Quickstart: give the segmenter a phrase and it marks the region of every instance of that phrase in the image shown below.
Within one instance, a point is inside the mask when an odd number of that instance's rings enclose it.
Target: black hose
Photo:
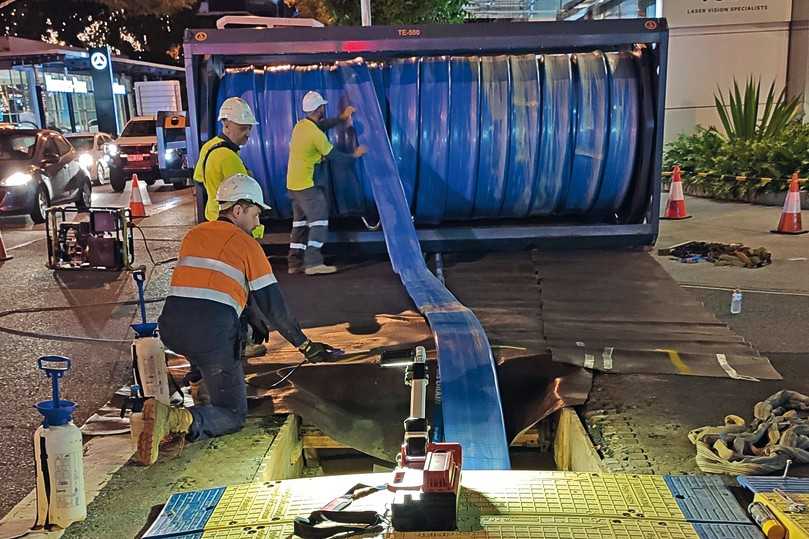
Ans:
[[[155,260],[151,252],[147,239],[143,230],[140,226],[130,222],[130,226],[131,226],[139,231],[142,237],[147,254],[150,260],[154,266],[162,265],[168,263],[173,262],[178,260],[178,257],[173,257],[157,262]]]
[[[59,335],[26,331],[0,326],[0,332],[9,334],[19,336],[50,340],[69,342],[81,342],[115,344],[130,344],[131,340],[110,339],[64,335]],[[27,314],[49,312],[58,312],[86,308],[92,308],[106,306],[129,305],[136,305],[140,302],[136,300],[124,300],[126,301],[106,302],[91,304],[70,306],[25,308],[13,309],[0,312],[0,318],[20,314]],[[165,301],[165,297],[144,300],[146,304],[156,303]]]

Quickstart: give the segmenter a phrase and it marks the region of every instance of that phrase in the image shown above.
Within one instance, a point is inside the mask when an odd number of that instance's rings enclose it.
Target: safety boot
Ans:
[[[308,275],[331,274],[337,272],[337,268],[334,266],[330,266],[323,264],[319,264],[305,268],[304,273]]]
[[[137,449],[134,460],[139,464],[146,466],[153,464],[158,459],[159,446],[162,439],[172,433],[184,434],[188,432],[193,420],[191,413],[185,408],[171,407],[151,398],[144,403],[142,414],[142,425],[137,442]]]
[[[251,358],[263,356],[267,353],[267,349],[266,345],[258,343],[260,344],[249,344],[245,345],[243,355],[244,358]]]
[[[288,256],[287,263],[288,261],[288,273],[291,274],[303,273],[304,271],[303,257],[298,255],[293,256]]]

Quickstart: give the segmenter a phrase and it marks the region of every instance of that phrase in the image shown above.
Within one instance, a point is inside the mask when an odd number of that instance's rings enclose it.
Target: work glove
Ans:
[[[252,336],[251,340],[253,344],[261,344],[266,342],[269,336],[270,328],[268,322],[253,298],[249,298],[246,306],[242,315],[243,318],[252,329]]]
[[[252,336],[251,340],[253,344],[261,344],[265,343],[268,339],[269,335],[269,329],[266,325],[262,324],[250,324],[252,329]]]
[[[309,362],[324,362],[336,359],[338,350],[326,344],[313,341],[307,339],[298,349],[304,355]]]

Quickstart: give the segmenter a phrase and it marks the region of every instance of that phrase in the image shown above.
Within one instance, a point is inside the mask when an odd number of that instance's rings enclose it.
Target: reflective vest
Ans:
[[[259,243],[249,235],[230,222],[224,221],[211,221],[197,225],[184,238],[181,245],[178,261],[172,276],[169,295],[173,296],[208,300],[224,304],[233,308],[237,317],[241,314],[247,302],[249,293],[277,283],[270,264]]]

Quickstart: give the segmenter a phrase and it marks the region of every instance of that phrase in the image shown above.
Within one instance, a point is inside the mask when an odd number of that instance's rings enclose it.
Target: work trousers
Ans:
[[[293,219],[288,262],[290,268],[307,268],[323,264],[322,248],[327,238],[328,232],[329,204],[324,187],[314,186],[300,191],[288,190],[293,212]]]
[[[189,408],[193,418],[187,438],[194,441],[236,432],[244,425],[247,413],[246,385],[241,354],[241,335],[238,329],[215,347],[200,351],[200,343],[195,342],[194,331],[179,329],[179,331],[161,331],[161,339],[170,349],[183,355],[188,359],[193,371],[200,373],[210,398],[209,404]]]

